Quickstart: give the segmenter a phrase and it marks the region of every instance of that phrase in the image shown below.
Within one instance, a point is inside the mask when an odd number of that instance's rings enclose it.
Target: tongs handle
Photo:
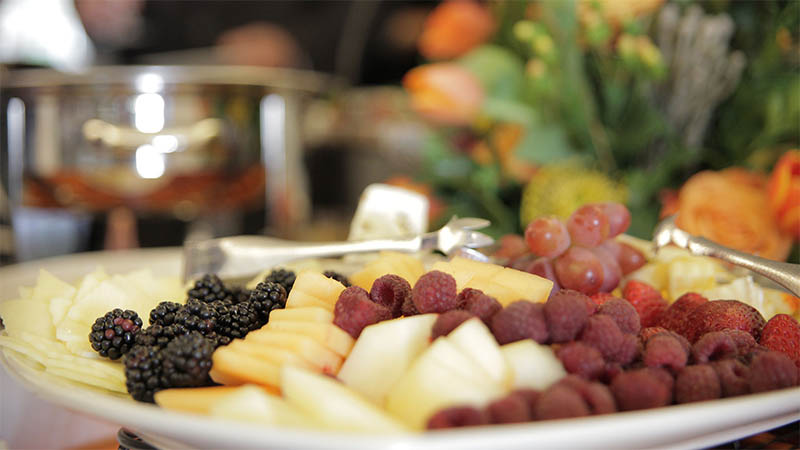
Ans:
[[[686,241],[686,248],[693,254],[703,256],[710,256],[743,267],[766,277],[787,289],[796,296],[800,296],[800,264],[794,264],[775,261],[738,251],[721,245],[702,237],[689,235]]]

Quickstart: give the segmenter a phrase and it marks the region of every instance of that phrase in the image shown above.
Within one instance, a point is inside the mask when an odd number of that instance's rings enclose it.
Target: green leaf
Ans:
[[[571,146],[564,130],[560,126],[553,124],[548,125],[538,125],[526,127],[525,136],[520,144],[516,147],[516,155],[521,159],[538,164],[549,164],[569,159],[575,156],[576,152]]]
[[[494,45],[484,45],[471,51],[459,59],[458,63],[475,75],[481,82],[486,90],[487,96],[502,99],[513,99],[519,97],[523,86],[524,78],[524,67],[522,61],[510,50]]]
[[[482,113],[494,120],[502,122],[510,122],[533,126],[538,120],[539,113],[533,107],[524,103],[512,100],[493,97],[489,97],[484,101]]]

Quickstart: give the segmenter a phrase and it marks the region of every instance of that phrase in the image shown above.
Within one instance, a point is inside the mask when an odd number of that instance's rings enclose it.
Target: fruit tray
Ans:
[[[58,406],[108,420],[132,430],[148,442],[163,448],[246,448],[261,447],[295,449],[320,448],[394,448],[401,447],[426,449],[457,448],[694,448],[717,445],[800,420],[800,387],[759,394],[639,411],[572,419],[431,432],[420,434],[389,434],[371,435],[289,429],[236,422],[171,411],[99,390],[88,388],[48,374],[10,352],[0,352],[0,360],[8,373],[29,391]],[[178,274],[180,269],[180,251],[176,248],[108,253],[102,252],[54,258],[0,269],[0,283],[5,287],[2,301],[15,294],[18,286],[33,285],[39,270],[43,268],[64,279],[75,279],[102,265],[110,273],[120,273],[144,267],[163,274]]]

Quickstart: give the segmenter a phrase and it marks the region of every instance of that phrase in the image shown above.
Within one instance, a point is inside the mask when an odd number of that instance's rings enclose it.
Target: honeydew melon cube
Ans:
[[[539,344],[530,339],[526,339],[501,346],[501,350],[509,364],[512,374],[512,388],[529,388],[539,390],[543,390],[566,375],[563,365],[549,346]]]
[[[216,398],[208,407],[208,412],[212,417],[280,426],[297,427],[313,427],[315,422],[279,396],[272,394],[257,386],[248,385],[237,388]],[[156,403],[159,400],[156,393]]]
[[[338,378],[351,388],[357,391],[374,403],[381,406],[384,404],[386,395],[391,387],[405,372],[416,357],[428,346],[432,327],[438,316],[433,313],[384,321],[365,327],[338,374]]]
[[[506,388],[510,386],[512,374],[508,363],[492,333],[480,319],[474,318],[464,322],[448,334],[446,339],[475,360],[484,370],[492,381],[498,385]]]

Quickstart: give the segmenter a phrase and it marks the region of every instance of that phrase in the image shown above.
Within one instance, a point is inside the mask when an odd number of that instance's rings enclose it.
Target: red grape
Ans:
[[[624,276],[643,266],[646,262],[645,256],[637,249],[625,243],[619,243],[620,251],[617,260]]]
[[[599,258],[588,249],[580,247],[572,247],[555,260],[555,270],[559,283],[562,288],[577,290],[585,294],[590,295],[598,292],[603,283],[603,266]]]
[[[562,221],[553,215],[548,217],[541,217],[534,220],[528,225],[525,231],[525,240],[528,246],[533,253],[539,256],[552,258],[562,254],[569,247],[571,242],[569,234],[566,227]]]
[[[499,248],[494,252],[494,257],[502,259],[513,260],[527,253],[528,252],[528,248],[523,237],[516,234],[505,234],[498,240]]]
[[[601,243],[598,247],[602,248],[608,252],[618,263],[619,261],[619,256],[621,252],[621,248],[619,242],[613,239],[607,239]]]
[[[609,220],[604,211],[598,204],[587,204],[577,209],[569,218],[566,225],[572,240],[574,244],[585,247],[594,247],[602,243],[609,235]]]
[[[604,203],[600,205],[608,219],[609,225],[609,233],[608,237],[614,237],[626,231],[630,225],[631,219],[631,215],[628,209],[623,204],[617,203]]]
[[[550,295],[560,290],[560,286],[558,282],[552,262],[550,259],[544,257],[540,257],[529,263],[523,270],[529,273],[551,280],[553,284]]]
[[[606,250],[603,246],[599,246],[590,250],[598,257],[603,267],[603,282],[600,288],[600,292],[611,292],[619,283],[620,279],[622,276],[622,271],[616,259],[610,251]]]

